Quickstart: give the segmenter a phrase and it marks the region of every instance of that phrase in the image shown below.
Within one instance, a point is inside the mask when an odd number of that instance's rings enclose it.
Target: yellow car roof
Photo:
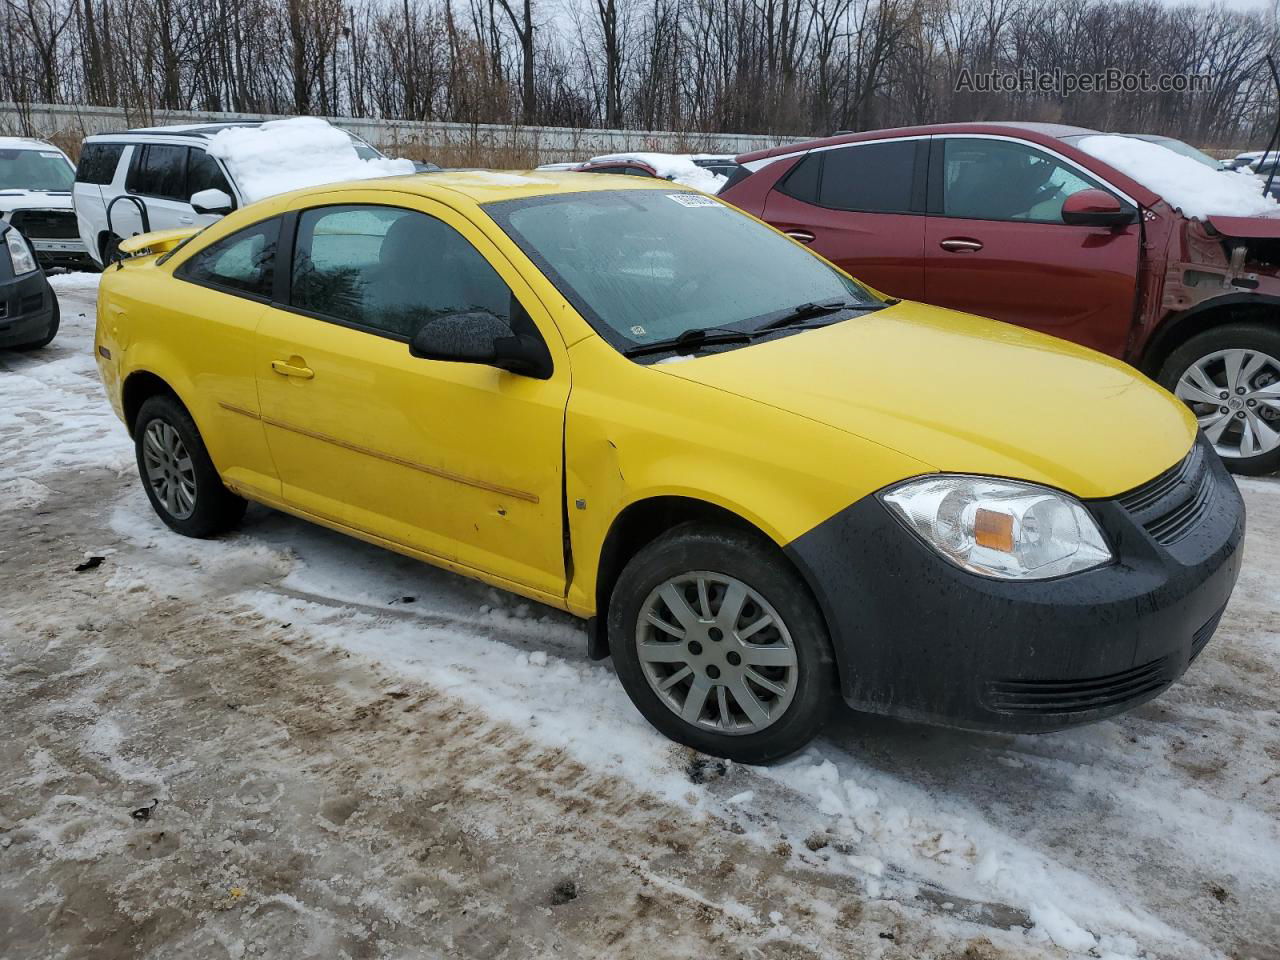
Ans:
[[[464,196],[479,204],[496,201],[559,194],[627,189],[644,190],[689,191],[693,189],[671,181],[656,178],[556,171],[517,171],[461,170],[422,173],[400,176],[326,184],[290,193],[291,197],[340,192],[348,190],[385,190],[431,197],[445,191]]]

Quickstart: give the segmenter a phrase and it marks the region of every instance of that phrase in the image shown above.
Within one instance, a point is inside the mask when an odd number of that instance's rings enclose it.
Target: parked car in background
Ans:
[[[76,168],[60,148],[44,140],[19,137],[0,137],[0,218],[20,230],[31,242],[42,267],[83,267],[93,264],[77,232],[71,191]]]
[[[1240,169],[1247,167],[1251,168],[1257,164],[1264,156],[1264,151],[1248,151],[1241,153],[1230,159],[1223,162],[1224,168],[1233,170]]]
[[[1153,146],[1080,128],[1033,123],[972,123],[884,130],[789,145],[739,156],[742,169],[720,196],[770,223],[886,293],[995,318],[1075,341],[1136,365],[1190,405],[1215,447],[1235,472],[1258,474],[1280,469],[1280,219],[1262,214],[1280,210],[1237,175],[1202,169]],[[1125,173],[1082,148],[1101,140],[1138,160]],[[1251,215],[1183,214],[1230,193],[1227,209],[1249,210]],[[1189,177],[1199,182],[1177,199],[1143,184],[1164,182],[1170,190]],[[1177,176],[1165,176],[1171,161]]]
[[[538,170],[556,172],[565,171],[640,176],[669,180],[697,188],[709,193],[718,192],[738,165],[732,156],[719,155],[670,154],[642,152],[602,155],[580,163],[551,163],[538,166]]]
[[[1270,181],[1269,194],[1274,197],[1280,197],[1280,153],[1273,152],[1264,160],[1260,160],[1247,168],[1259,182],[1260,189],[1267,190],[1267,185]]]
[[[249,498],[588,619],[589,654],[609,656],[637,709],[668,737],[706,752],[758,764],[789,754],[815,736],[837,696],[864,710],[981,729],[1044,731],[1109,716],[1156,696],[1185,671],[1212,636],[1240,569],[1245,514],[1235,485],[1183,406],[1125,365],[1060,340],[920,304],[889,301],[715,197],[653,178],[475,172],[390,178],[304,190],[251,205],[201,233],[133,237],[122,248],[141,252],[103,275],[94,348],[109,400],[134,438],[140,479],[158,518],[182,535],[211,536],[236,524]]]
[[[53,340],[58,331],[60,318],[58,301],[37,261],[36,252],[28,239],[13,225],[0,223],[0,348],[33,349],[43,347]]]
[[[222,161],[208,152],[211,139],[224,130],[261,127],[260,123],[235,121],[142,128],[121,133],[93,135],[84,140],[74,186],[74,205],[78,234],[92,259],[100,265],[115,259],[120,241],[137,233],[206,225],[250,201],[243,187]],[[353,134],[346,133],[359,160],[387,159],[382,153]]]

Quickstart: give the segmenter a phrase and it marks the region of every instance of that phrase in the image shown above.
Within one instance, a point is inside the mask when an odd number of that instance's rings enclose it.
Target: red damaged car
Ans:
[[[767,221],[883,292],[1018,324],[1086,345],[1134,364],[1190,405],[1205,434],[1235,473],[1258,474],[1280,470],[1280,207],[1240,180],[1195,180],[1240,177],[1204,168],[1158,146],[1062,125],[987,122],[925,126],[849,134],[745,154],[720,197]]]

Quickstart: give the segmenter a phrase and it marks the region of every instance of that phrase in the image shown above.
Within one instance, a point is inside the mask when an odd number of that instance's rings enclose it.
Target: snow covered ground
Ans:
[[[91,353],[95,277],[57,277],[64,331],[45,352],[0,354],[0,869],[0,940],[6,957],[671,956],[921,958],[1278,958],[1280,945],[1280,481],[1243,481],[1250,526],[1244,575],[1215,639],[1183,680],[1154,702],[1118,720],[1042,737],[972,735],[845,713],[809,752],[762,770],[703,759],[658,737],[628,703],[607,664],[586,661],[582,630],[567,616],[258,507],[236,534],[208,544],[180,539],[155,519],[136,481],[131,443],[104,400]],[[101,565],[74,572],[91,555]]]

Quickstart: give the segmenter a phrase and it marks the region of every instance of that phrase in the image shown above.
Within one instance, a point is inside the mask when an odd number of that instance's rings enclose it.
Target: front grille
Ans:
[[[1033,714],[1047,716],[1096,710],[1123,704],[1161,689],[1171,681],[1167,656],[1118,673],[1097,677],[1074,680],[1005,680],[987,681],[985,698],[988,706],[994,711],[1011,714]]]
[[[1197,629],[1193,635],[1189,661],[1194,661],[1203,650],[1213,635],[1225,610],[1225,606],[1216,612],[1213,616]]]
[[[1214,479],[1204,446],[1198,441],[1182,462],[1148,482],[1118,498],[1119,503],[1159,544],[1170,545],[1183,538],[1194,528],[1211,504],[1215,489]]]
[[[70,211],[26,210],[17,210],[10,215],[10,223],[30,239],[79,239],[78,229],[74,213]]]

